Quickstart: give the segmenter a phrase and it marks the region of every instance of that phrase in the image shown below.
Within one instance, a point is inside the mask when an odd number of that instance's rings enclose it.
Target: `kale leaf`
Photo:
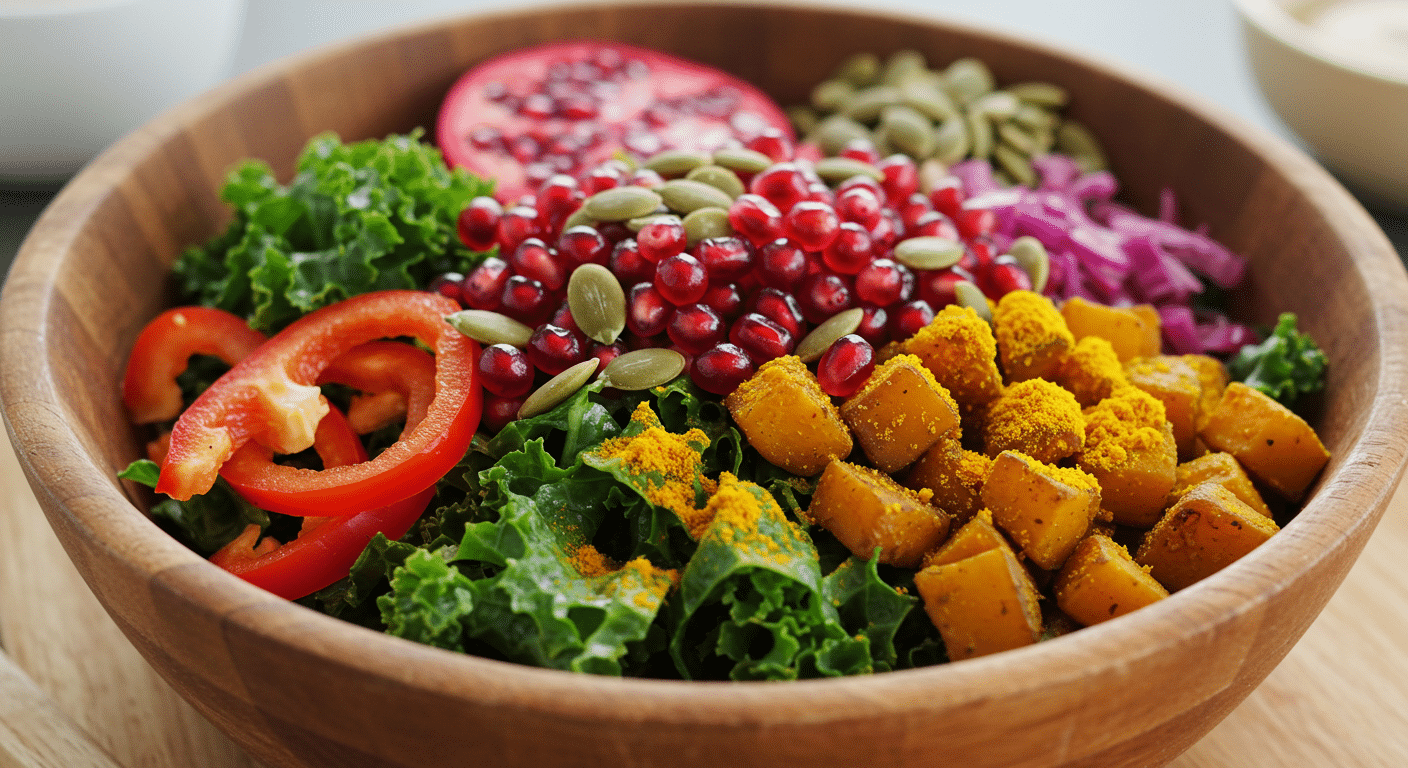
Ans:
[[[1275,398],[1284,405],[1291,408],[1300,395],[1323,390],[1327,358],[1308,334],[1297,332],[1297,317],[1292,313],[1282,313],[1273,331],[1262,343],[1246,345],[1226,364],[1230,377]]]

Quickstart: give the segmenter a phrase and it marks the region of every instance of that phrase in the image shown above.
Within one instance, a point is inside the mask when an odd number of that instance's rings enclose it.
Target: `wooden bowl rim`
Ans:
[[[694,722],[822,723],[854,717],[858,710],[900,712],[1036,690],[1091,675],[1093,662],[1109,669],[1160,652],[1207,629],[1209,616],[1220,623],[1258,608],[1379,519],[1405,467],[1404,439],[1393,428],[1408,419],[1408,277],[1390,243],[1361,206],[1329,174],[1284,140],[1166,82],[1081,52],[964,22],[880,11],[864,14],[1024,47],[1100,72],[1131,87],[1155,93],[1231,137],[1284,175],[1324,214],[1328,226],[1354,257],[1352,265],[1374,297],[1370,319],[1379,330],[1379,383],[1361,439],[1281,536],[1214,576],[1132,616],[1021,649],[964,662],[860,677],[797,681],[786,685],[609,678],[543,669],[445,651],[379,633],[285,602],[222,571],[166,535],[139,512],[85,453],[73,429],[52,419],[64,410],[55,397],[57,379],[44,351],[51,292],[36,306],[19,306],[12,296],[17,285],[53,286],[92,212],[146,153],[237,95],[254,90],[286,70],[330,61],[366,45],[414,38],[438,27],[570,7],[546,6],[436,19],[329,45],[265,65],[168,111],[112,146],[65,187],[29,233],[14,264],[0,306],[3,413],[17,456],[41,497],[47,493],[67,523],[147,574],[150,580],[214,611],[225,605],[223,626],[261,636],[304,655],[329,658],[352,670],[418,685],[434,685],[445,694],[487,703],[503,702],[576,717],[624,722],[682,718]],[[42,451],[60,455],[53,477],[37,477],[27,454]],[[729,2],[714,7],[802,9],[782,2]],[[21,360],[40,363],[31,381],[12,375]],[[67,483],[87,475],[92,483],[74,494]],[[195,576],[203,595],[183,588],[187,574]],[[613,8],[697,3],[614,3]],[[819,7],[821,13],[846,13],[842,8]]]

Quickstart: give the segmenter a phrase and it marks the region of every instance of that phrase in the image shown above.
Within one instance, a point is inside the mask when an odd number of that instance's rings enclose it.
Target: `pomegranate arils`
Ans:
[[[627,303],[627,328],[637,336],[648,339],[664,332],[674,310],[673,306],[649,283],[642,282],[635,285],[629,291]]]
[[[714,346],[725,339],[727,328],[722,318],[711,308],[706,305],[697,303],[679,307],[674,313],[667,326],[667,334],[673,343],[683,350],[693,355],[697,355]]]
[[[687,237],[682,221],[676,216],[658,218],[642,227],[636,235],[636,239],[640,255],[649,262],[657,263],[666,258],[684,252],[687,245]]]
[[[482,412],[482,424],[488,431],[496,433],[515,420],[527,396],[523,396],[508,398],[489,394],[484,397]]]
[[[785,291],[791,290],[805,275],[807,270],[807,256],[800,248],[784,238],[767,243],[759,250],[756,269],[756,274],[763,285]]]
[[[928,324],[933,319],[935,312],[928,303],[921,299],[917,299],[900,305],[893,310],[890,322],[891,336],[896,339],[906,339],[913,335]]]
[[[695,384],[705,391],[720,395],[728,395],[754,373],[755,365],[747,353],[739,346],[728,342],[709,349],[695,357],[690,367],[691,377]]]
[[[902,154],[895,154],[884,158],[874,165],[885,177],[880,183],[890,201],[903,201],[919,189],[918,169],[912,158]]]
[[[773,321],[785,329],[795,338],[800,338],[805,319],[799,303],[794,295],[771,287],[765,287],[758,292],[753,304],[753,311]]]
[[[609,262],[609,267],[612,272],[623,285],[634,285],[638,283],[650,281],[654,277],[655,265],[642,257],[639,252],[637,242],[633,239],[626,239],[616,244],[612,250]]]
[[[795,164],[788,162],[779,162],[756,174],[751,181],[749,191],[766,199],[784,214],[799,202],[807,198],[809,191],[809,181]]]
[[[487,310],[497,310],[502,304],[505,285],[511,274],[508,263],[497,257],[488,257],[463,280],[460,286],[460,299],[464,305],[472,309]]]
[[[427,290],[461,302],[464,298],[462,289],[464,276],[458,273],[448,272],[437,276],[427,285]]]
[[[494,395],[507,398],[514,398],[527,394],[532,387],[535,370],[524,351],[510,345],[501,343],[485,347],[481,353],[477,367],[483,387]]]
[[[588,263],[606,265],[609,261],[612,251],[612,247],[598,230],[588,225],[576,225],[562,232],[557,241],[557,253],[570,264],[577,265]]]
[[[837,237],[840,231],[841,221],[833,207],[827,203],[810,200],[803,200],[795,204],[784,216],[784,230],[786,237],[805,250],[812,251],[820,251],[830,245]]]
[[[493,197],[481,196],[472,199],[468,205],[459,213],[457,220],[457,235],[465,247],[473,251],[487,251],[497,242],[499,221],[503,213],[502,205]]]
[[[839,225],[837,233],[833,240],[822,252],[823,261],[830,270],[840,274],[852,275],[857,273],[873,259],[873,242],[867,230],[854,222],[844,222]]]
[[[536,280],[550,291],[557,291],[565,285],[567,277],[566,271],[556,258],[556,253],[547,247],[542,240],[535,237],[524,240],[513,253],[508,262],[516,274]]]
[[[588,196],[610,189],[624,185],[628,177],[627,172],[617,166],[609,164],[603,164],[592,169],[583,180],[583,191]]]
[[[515,205],[504,212],[499,220],[497,236],[497,241],[502,252],[513,252],[526,239],[542,236],[543,232],[538,222],[538,211],[534,208],[522,205]]]
[[[960,180],[952,175],[940,180],[936,186],[930,190],[929,197],[936,210],[952,218],[958,214],[966,197]]]
[[[920,277],[919,298],[925,301],[929,306],[938,308],[957,303],[955,285],[961,281],[976,283],[974,276],[958,265],[944,270],[927,271]]]
[[[585,197],[576,179],[569,175],[558,173],[548,178],[536,195],[536,206],[539,212],[539,222],[546,231],[558,231],[568,216],[579,207]]]
[[[917,219],[913,226],[909,227],[908,231],[914,236],[938,236],[957,241],[961,239],[957,229],[950,218],[945,214],[935,210],[924,214]]]
[[[614,359],[627,351],[626,347],[620,340],[610,345],[605,345],[594,342],[588,347],[588,358],[596,358],[599,362],[597,371],[599,371],[603,369]]]
[[[571,332],[581,341],[585,344],[590,342],[577,324],[571,313],[570,307],[567,301],[563,301],[552,315],[548,322],[553,325]]]
[[[519,275],[512,275],[505,281],[501,299],[501,311],[513,318],[531,326],[537,325],[551,313],[553,308],[553,298],[540,281]]]
[[[556,375],[570,367],[586,359],[585,346],[575,333],[569,330],[549,323],[539,326],[532,335],[527,346],[526,353],[529,360],[540,370],[550,375]]]
[[[879,259],[865,266],[857,274],[855,280],[855,292],[858,299],[863,302],[882,307],[908,300],[913,293],[915,285],[915,276],[907,267],[889,259]]]
[[[746,193],[734,200],[728,211],[728,219],[734,231],[746,238],[756,246],[761,246],[782,236],[784,226],[782,214],[770,200],[758,194]]]
[[[840,192],[836,197],[836,211],[842,220],[856,223],[868,228],[876,224],[881,218],[882,203],[875,191],[866,187],[856,186]]]
[[[852,306],[854,301],[852,289],[841,275],[823,272],[803,279],[798,291],[797,302],[806,321],[810,323],[817,324]]]
[[[771,127],[765,129],[745,143],[746,148],[756,151],[768,156],[775,162],[784,162],[792,159],[794,155],[794,144],[791,138],[780,130]]]
[[[953,218],[960,236],[966,240],[991,234],[996,228],[997,221],[995,212],[985,208],[968,208],[964,207]]]
[[[912,230],[923,215],[935,212],[933,206],[928,197],[921,193],[915,192],[907,197],[901,206],[899,212],[906,230]]]
[[[753,251],[743,239],[736,237],[719,237],[702,240],[696,245],[693,254],[704,267],[711,282],[726,283],[735,281],[751,271],[753,264]]]
[[[731,321],[737,318],[742,312],[744,305],[744,298],[737,283],[714,283],[709,287],[700,303],[707,305],[726,321]]]
[[[997,299],[1014,290],[1032,290],[1032,284],[1030,276],[1010,254],[1004,254],[997,257],[980,277],[980,287],[989,298]]]
[[[834,397],[848,397],[861,387],[873,372],[875,365],[875,351],[871,344],[857,334],[849,334],[837,340],[823,353],[818,361],[817,380],[824,392]]]
[[[790,353],[794,345],[794,335],[779,324],[759,313],[748,313],[739,318],[730,329],[728,337],[730,342],[744,349],[753,359],[767,361]]]
[[[708,275],[704,266],[697,258],[686,253],[680,253],[663,260],[656,266],[654,285],[659,294],[676,307],[697,302],[702,298],[708,287]]]
[[[838,156],[857,160],[861,162],[873,164],[879,161],[880,155],[875,145],[869,138],[857,138],[849,141],[838,154]]]
[[[885,308],[874,306],[864,306],[862,320],[855,333],[862,337],[874,347],[879,348],[890,340],[889,314]]]

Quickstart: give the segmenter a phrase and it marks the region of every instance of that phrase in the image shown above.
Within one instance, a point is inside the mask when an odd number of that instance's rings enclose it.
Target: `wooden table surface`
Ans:
[[[259,765],[187,705],[151,670],[100,607],[63,552],[31,494],[5,436],[0,434],[0,619],[0,645],[11,661],[0,655],[0,768],[193,768],[247,768]],[[1171,764],[1175,768],[1281,768],[1285,766],[1355,766],[1359,768],[1401,768],[1408,765],[1408,574],[1399,571],[1408,548],[1408,485],[1400,486],[1383,520],[1354,569],[1318,620],[1268,679],[1214,731]]]

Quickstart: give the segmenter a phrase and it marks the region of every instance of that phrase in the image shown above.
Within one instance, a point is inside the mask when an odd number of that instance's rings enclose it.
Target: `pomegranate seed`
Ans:
[[[882,307],[909,300],[915,289],[915,275],[909,268],[890,259],[879,259],[865,266],[857,274],[855,280],[855,294],[860,301]]]
[[[876,348],[882,346],[890,340],[889,314],[884,307],[870,306],[864,306],[861,323],[855,332]]]
[[[664,298],[654,286],[646,282],[633,285],[628,296],[627,328],[640,337],[650,338],[664,332],[674,309]]]
[[[501,430],[511,422],[517,419],[517,415],[526,398],[522,397],[505,398],[490,394],[484,397],[481,422],[487,431],[496,433]]]
[[[577,225],[562,232],[557,242],[557,252],[568,264],[575,265],[590,263],[605,265],[609,262],[612,251],[611,247],[601,233],[589,225]]]
[[[585,347],[577,335],[570,330],[548,323],[536,328],[529,340],[526,351],[528,359],[540,370],[551,376],[555,376],[573,365],[586,359]]]
[[[628,350],[634,350],[650,348],[659,348],[667,346],[668,339],[662,335],[657,335],[649,337],[642,337],[628,330],[624,337]]]
[[[794,295],[771,287],[766,287],[760,290],[753,303],[753,310],[781,326],[791,334],[793,338],[800,338],[805,319],[799,303]]]
[[[510,258],[509,263],[516,274],[536,280],[541,283],[551,292],[562,288],[567,278],[566,272],[556,258],[556,252],[551,249],[539,238],[533,237],[525,240],[521,243]]]
[[[697,355],[714,346],[725,339],[727,327],[721,317],[711,308],[703,304],[697,303],[678,307],[667,325],[667,335],[675,345],[692,355]]]
[[[938,211],[930,211],[917,219],[913,226],[906,230],[913,236],[938,236],[957,241],[960,237],[957,228],[946,214]]]
[[[726,283],[735,281],[752,270],[753,264],[753,252],[749,245],[741,238],[728,236],[702,240],[695,247],[693,254],[704,267],[711,282]]]
[[[661,296],[675,306],[681,306],[698,302],[702,298],[708,287],[708,274],[703,264],[695,257],[686,253],[680,253],[665,259],[657,264],[654,279],[654,286]]]
[[[871,238],[873,251],[877,253],[884,253],[893,247],[896,242],[906,236],[906,231],[897,213],[887,208],[882,210],[881,217],[872,225],[866,229]]]
[[[789,239],[805,250],[812,251],[821,251],[832,243],[839,234],[841,221],[834,208],[826,203],[804,200],[794,205],[784,217],[784,232]]]
[[[921,299],[917,299],[900,305],[893,311],[890,323],[891,337],[898,340],[906,340],[919,330],[928,325],[933,318],[935,313],[928,303]]]
[[[511,275],[505,282],[501,300],[501,311],[513,318],[531,326],[536,325],[547,317],[553,310],[553,301],[551,295],[542,284],[536,280],[520,275]]]
[[[776,206],[768,199],[760,195],[748,193],[739,196],[729,208],[728,219],[735,232],[746,238],[756,246],[761,246],[783,236],[783,216]]]
[[[497,257],[488,257],[477,267],[470,274],[461,284],[461,300],[469,308],[483,310],[496,310],[501,306],[505,285],[511,274],[508,263]]]
[[[980,286],[987,297],[996,300],[1015,290],[1032,290],[1032,284],[1030,276],[1010,253],[997,256],[992,263],[980,278]]]
[[[537,219],[537,210],[531,207],[519,205],[507,209],[500,218],[497,233],[497,239],[501,253],[513,253],[521,243],[527,239],[540,236],[542,231]]]
[[[934,212],[934,208],[928,197],[921,193],[915,192],[907,197],[899,208],[901,219],[907,231],[913,229],[921,217],[926,214]]]
[[[869,138],[856,138],[848,142],[837,155],[867,163],[874,164],[881,159],[874,143]]]
[[[589,196],[608,189],[623,186],[626,182],[628,175],[619,165],[604,163],[589,171],[582,183],[584,195]]]
[[[555,232],[561,229],[562,223],[578,208],[585,197],[576,179],[567,174],[554,174],[539,189],[537,196],[537,206],[539,213],[539,223],[546,232]]]
[[[823,261],[828,268],[840,274],[852,275],[858,273],[863,267],[871,262],[873,257],[873,243],[867,231],[857,223],[845,222],[839,225],[837,235],[822,253]]]
[[[967,241],[964,254],[960,259],[957,265],[970,274],[979,274],[986,270],[993,260],[994,255],[989,243],[979,240]]]
[[[463,275],[453,272],[447,272],[437,276],[429,283],[427,290],[461,302],[463,301],[463,284],[465,279]]]
[[[779,163],[792,160],[794,153],[794,146],[790,138],[776,128],[767,128],[758,135],[746,142],[746,147],[766,155],[775,162]]]
[[[761,362],[777,358],[790,353],[794,346],[794,337],[788,330],[764,315],[755,312],[742,315],[731,327],[728,338],[730,342],[744,349],[753,359]]]
[[[622,222],[610,222],[597,225],[598,232],[605,238],[608,243],[614,245],[627,239],[633,239],[633,234],[629,228]]]
[[[477,367],[482,385],[492,394],[506,398],[514,398],[527,394],[532,387],[535,370],[524,351],[507,344],[500,343],[485,347],[481,353]]]
[[[842,220],[856,223],[868,228],[880,220],[882,204],[878,195],[872,190],[866,187],[856,186],[845,190],[839,193],[836,199],[836,211]]]
[[[808,193],[805,201],[821,203],[834,208],[836,194],[823,182],[819,180],[809,181],[808,188]]]
[[[996,229],[997,221],[996,214],[991,210],[983,208],[962,208],[953,218],[962,239],[968,240],[991,234]]]
[[[726,321],[731,321],[737,318],[742,312],[744,304],[744,299],[739,285],[735,283],[715,283],[710,285],[701,302],[711,308]]]
[[[636,236],[640,256],[651,263],[657,263],[664,259],[684,252],[687,244],[687,236],[681,220],[676,217],[662,217],[642,227]]]
[[[623,285],[632,285],[643,282],[647,282],[654,276],[655,266],[640,255],[637,241],[633,239],[626,239],[617,243],[612,250],[609,263],[610,270]]]
[[[851,189],[858,188],[869,189],[881,203],[887,202],[886,194],[879,182],[869,176],[857,175],[849,178],[838,184],[835,191],[839,195]]]
[[[875,365],[875,350],[869,342],[857,334],[848,334],[835,341],[818,359],[817,380],[825,392],[834,397],[848,397],[861,387],[873,372]]]
[[[912,158],[902,154],[892,154],[875,164],[885,177],[880,183],[890,201],[903,201],[918,190],[919,183],[917,167]]]
[[[799,287],[797,299],[804,318],[810,323],[817,324],[852,306],[854,299],[852,289],[841,275],[823,272],[804,279]]]
[[[706,391],[714,394],[725,395],[732,393],[741,383],[752,375],[755,369],[754,363],[743,349],[735,344],[725,343],[712,348],[697,356],[690,367],[691,377],[695,384]]]
[[[626,347],[620,340],[610,345],[606,345],[594,342],[588,347],[588,358],[596,358],[599,362],[597,371],[599,371],[603,369],[614,359],[627,351]]]
[[[789,292],[806,273],[807,259],[803,250],[785,238],[781,238],[763,245],[759,252],[756,272],[763,285]]]
[[[779,162],[760,172],[751,180],[749,192],[767,198],[783,215],[797,203],[807,198],[809,182],[800,170],[798,166],[789,162]]]
[[[958,214],[966,197],[960,180],[952,175],[940,180],[933,190],[928,194],[936,210],[952,218]]]
[[[958,266],[954,266],[943,270],[926,271],[920,281],[919,292],[919,297],[932,307],[939,308],[958,303],[954,286],[961,281],[976,283],[974,277],[966,270]]]
[[[587,344],[589,341],[584,333],[580,329],[571,313],[569,303],[564,300],[552,315],[548,321],[551,324],[569,331],[576,335],[583,344]]]
[[[503,213],[502,205],[492,196],[481,196],[473,199],[460,213],[457,219],[457,235],[465,247],[473,251],[487,251],[497,242],[499,221]]]

